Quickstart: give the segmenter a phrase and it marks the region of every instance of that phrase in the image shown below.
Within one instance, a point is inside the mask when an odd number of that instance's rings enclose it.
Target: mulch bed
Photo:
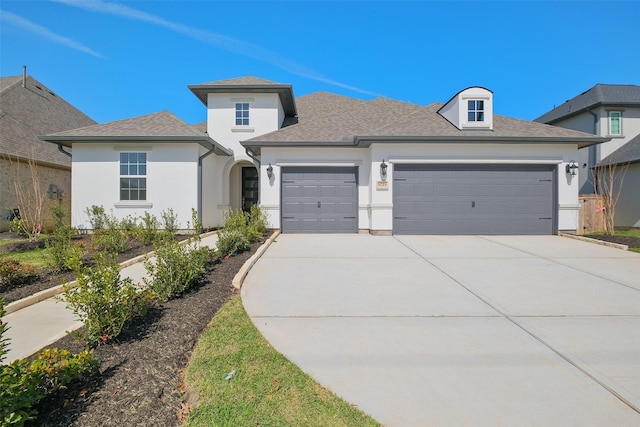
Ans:
[[[16,301],[29,296],[46,289],[74,280],[76,276],[71,272],[57,272],[49,268],[43,268],[37,270],[32,281],[19,287],[8,289],[0,286],[0,298],[4,298],[6,304]],[[144,245],[139,241],[134,239],[129,242],[126,251],[118,255],[119,262],[123,262],[140,255],[142,255],[153,250],[153,245]],[[0,251],[5,252],[18,252],[33,249],[38,247],[42,248],[46,246],[43,239],[34,242],[22,241],[2,246]],[[86,247],[90,247],[91,239],[91,235],[74,236],[74,242],[83,242]],[[14,237],[13,233],[0,233],[0,239],[4,237]],[[89,260],[93,257],[90,250],[85,256],[85,260]],[[188,237],[185,235],[176,235],[177,240],[183,240]]]
[[[156,426],[181,426],[180,416],[185,410],[181,388],[182,376],[196,342],[217,311],[236,292],[231,283],[233,278],[242,265],[260,245],[255,243],[250,251],[227,259],[216,259],[198,287],[180,298],[169,301],[128,325],[117,342],[99,346],[94,353],[100,364],[98,373],[42,400],[37,408],[38,419],[27,425],[48,426],[129,426],[133,425]],[[83,343],[68,335],[51,346],[77,352],[83,350]]]
[[[625,236],[617,235],[588,235],[584,236],[590,238],[609,242],[614,243],[626,245],[630,248],[640,248],[640,237]]]

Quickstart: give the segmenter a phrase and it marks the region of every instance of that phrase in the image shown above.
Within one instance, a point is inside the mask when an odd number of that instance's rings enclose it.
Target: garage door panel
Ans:
[[[294,233],[357,232],[357,184],[355,167],[282,167],[281,206],[282,231]]]
[[[553,166],[501,165],[394,165],[393,203],[394,220],[393,231],[397,234],[553,234]]]

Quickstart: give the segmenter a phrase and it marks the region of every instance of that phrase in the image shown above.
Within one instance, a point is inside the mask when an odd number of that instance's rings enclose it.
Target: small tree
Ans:
[[[629,162],[618,162],[615,157],[615,153],[604,159],[599,165],[594,168],[594,172],[595,190],[597,194],[602,195],[604,203],[605,230],[606,234],[615,235],[615,219],[616,209],[623,189],[624,179],[630,164]]]
[[[42,190],[36,157],[35,144],[31,148],[31,154],[27,162],[29,173],[29,177],[24,179],[18,159],[13,159],[7,155],[6,157],[13,171],[12,179],[16,197],[16,201],[20,214],[20,219],[13,224],[19,227],[21,232],[25,233],[31,240],[36,240],[39,236],[42,229],[42,222],[43,208],[46,195]]]

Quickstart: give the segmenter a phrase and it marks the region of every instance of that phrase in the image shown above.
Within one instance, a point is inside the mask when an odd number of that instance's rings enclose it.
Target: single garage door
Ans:
[[[282,167],[281,206],[281,230],[285,233],[353,233],[358,231],[357,216],[357,171],[355,167]]]
[[[438,234],[442,235],[481,234],[498,235],[502,234],[545,235],[554,233],[554,167],[545,165],[424,165],[396,164],[393,173],[393,233],[398,234]]]

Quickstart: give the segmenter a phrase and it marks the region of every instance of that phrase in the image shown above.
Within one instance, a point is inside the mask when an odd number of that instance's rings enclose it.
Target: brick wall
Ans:
[[[38,166],[38,172],[41,190],[45,197],[42,212],[43,226],[45,229],[51,227],[53,223],[51,212],[51,207],[61,204],[70,212],[71,190],[71,172],[67,170],[43,166]],[[18,178],[26,190],[32,192],[32,183],[30,169],[28,163],[12,160],[11,162],[4,158],[0,157],[0,231],[8,231],[7,209],[18,208],[15,189],[15,180]],[[61,200],[53,199],[49,198],[48,191],[51,183],[63,191],[63,196]]]

